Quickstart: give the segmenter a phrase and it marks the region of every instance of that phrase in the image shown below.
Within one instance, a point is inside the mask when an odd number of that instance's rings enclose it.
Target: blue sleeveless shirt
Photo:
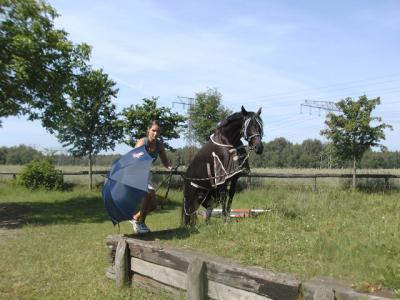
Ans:
[[[148,139],[146,136],[144,139],[144,144],[149,155],[153,158],[153,162],[157,159],[160,151],[161,143],[159,140],[156,140],[156,146],[154,151],[152,152],[150,152],[148,145]]]

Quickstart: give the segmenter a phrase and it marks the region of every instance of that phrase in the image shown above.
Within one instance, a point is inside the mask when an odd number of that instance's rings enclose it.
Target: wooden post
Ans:
[[[384,186],[385,190],[389,190],[390,188],[389,177],[385,177],[384,181],[385,179],[385,188]]]
[[[187,272],[187,300],[200,300],[207,299],[207,291],[205,273],[206,267],[204,261],[198,258],[194,258],[190,263]]]
[[[130,265],[129,248],[127,243],[125,239],[121,239],[118,243],[115,256],[115,274],[116,284],[117,288],[121,288],[128,284],[129,282]]]
[[[317,177],[315,177],[317,176],[313,177],[313,191],[314,193],[317,189]]]

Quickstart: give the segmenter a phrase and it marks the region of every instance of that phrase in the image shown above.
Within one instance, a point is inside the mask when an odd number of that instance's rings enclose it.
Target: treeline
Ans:
[[[44,153],[37,150],[32,147],[24,145],[18,145],[20,146],[8,147],[0,147],[0,164],[5,165],[24,165],[30,162],[35,159],[47,158],[51,159],[56,166],[71,165],[83,166],[87,166],[88,163],[87,158],[77,158],[71,155],[52,153],[54,152]],[[122,155],[114,154],[116,155],[100,155],[96,156],[95,160],[95,165],[102,166],[110,166],[112,162]]]
[[[329,146],[316,139],[308,139],[299,144],[292,143],[284,138],[281,137],[264,144],[264,151],[262,155],[251,154],[250,163],[251,167],[262,168],[347,168],[352,166],[347,162],[336,160]],[[71,155],[51,153],[43,153],[29,146],[23,145],[12,147],[0,147],[0,164],[21,165],[28,163],[36,158],[50,157],[56,166],[72,165],[87,166],[87,160],[83,158],[76,158]],[[383,169],[400,168],[400,151],[385,151],[381,152],[367,151],[361,160],[360,167],[367,169]],[[183,147],[185,148],[179,148],[174,151],[168,151],[168,156],[174,165],[186,165],[196,153],[199,149]],[[120,155],[116,154],[114,155],[99,155],[95,157],[95,165],[109,167]],[[155,164],[156,166],[161,164],[158,159]]]
[[[294,144],[282,137],[264,144],[264,151],[262,155],[252,155],[250,162],[251,166],[261,168],[352,168],[352,162],[346,161],[342,161],[335,157],[331,146],[316,139],[309,139],[305,140],[300,144]],[[360,162],[359,167],[365,169],[383,169],[400,168],[400,151],[385,151],[375,152],[370,150],[365,152]]]

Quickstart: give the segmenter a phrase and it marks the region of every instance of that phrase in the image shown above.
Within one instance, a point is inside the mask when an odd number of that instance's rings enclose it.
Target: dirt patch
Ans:
[[[26,209],[22,208],[21,206],[10,204],[0,204],[0,229],[17,229],[23,226],[24,221],[23,217],[26,212]]]
[[[26,208],[22,208],[21,206],[10,204],[0,204],[0,242],[4,241],[8,237],[12,237],[21,232],[21,228],[24,223],[24,215],[27,211]]]

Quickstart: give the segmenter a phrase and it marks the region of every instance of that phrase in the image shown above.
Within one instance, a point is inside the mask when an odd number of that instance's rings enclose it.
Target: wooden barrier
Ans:
[[[297,299],[311,300],[340,299],[372,299],[376,300],[391,299],[356,292],[344,284],[331,279],[314,279],[302,283],[295,275],[269,271],[258,267],[247,267],[223,258],[191,250],[160,246],[158,242],[140,240],[136,238],[119,235],[117,236],[107,236],[106,243],[109,251],[107,256],[112,264],[106,271],[106,276],[116,281],[117,287],[121,287],[129,283],[138,283],[158,290],[162,289],[174,293],[186,293],[188,299],[280,299],[284,300]]]

